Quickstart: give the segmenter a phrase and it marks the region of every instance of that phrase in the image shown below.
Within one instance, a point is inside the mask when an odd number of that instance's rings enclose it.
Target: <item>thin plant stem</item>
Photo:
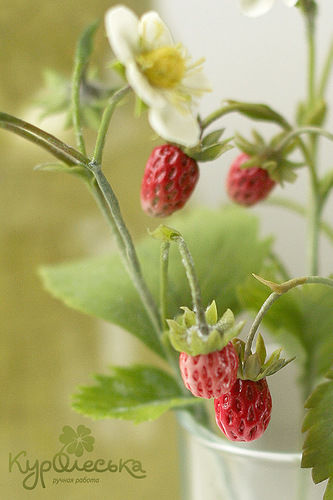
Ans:
[[[306,209],[300,204],[293,200],[286,198],[274,196],[269,198],[265,202],[265,204],[269,205],[282,207],[290,210],[297,214],[302,216],[306,216]],[[320,230],[324,233],[331,243],[333,243],[333,227],[326,222],[321,220],[320,225]]]
[[[116,107],[120,100],[129,92],[130,88],[129,86],[125,86],[113,94],[109,101],[109,102],[104,111],[98,133],[95,147],[93,155],[93,162],[97,164],[102,164],[102,158],[106,137],[109,127],[111,118]]]
[[[332,40],[326,59],[319,84],[318,95],[322,98],[324,97],[327,86],[332,69],[333,63],[333,42]]]
[[[72,80],[71,102],[72,112],[72,117],[76,140],[78,149],[80,150],[82,154],[86,156],[86,150],[85,143],[83,135],[82,126],[81,116],[80,99],[80,95],[81,83],[83,78],[86,65],[83,61],[77,58],[75,62]]]
[[[178,245],[179,250],[182,258],[183,265],[184,265],[188,281],[190,286],[193,303],[196,313],[198,321],[199,331],[204,335],[208,335],[208,327],[205,316],[205,312],[203,307],[202,302],[201,292],[198,279],[196,273],[192,256],[187,246],[185,241],[182,236],[178,236],[174,238]]]
[[[161,322],[157,307],[144,279],[142,274],[140,265],[132,239],[122,217],[118,201],[109,183],[103,173],[100,166],[93,163],[90,164],[90,169],[94,175],[98,185],[110,211],[113,220],[119,233],[118,242],[120,251],[128,264],[128,267],[132,281],[138,292],[153,325],[157,336],[160,342]]]
[[[245,353],[245,357],[248,357],[251,353],[251,349],[254,338],[263,318],[274,303],[285,293],[298,286],[309,284],[318,284],[333,287],[333,279],[317,276],[308,276],[306,277],[301,277],[292,279],[279,285],[265,280],[260,279],[260,281],[264,283],[272,289],[273,291],[262,305],[255,318],[250,328],[246,343]]]
[[[168,272],[169,256],[170,242],[163,241],[161,245],[160,256],[160,308],[162,327],[164,328],[166,325],[166,319],[168,316],[167,300],[168,298]]]

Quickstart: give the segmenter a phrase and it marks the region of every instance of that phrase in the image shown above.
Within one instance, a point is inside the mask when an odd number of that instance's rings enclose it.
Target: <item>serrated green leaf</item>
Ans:
[[[236,288],[253,272],[260,272],[264,260],[269,253],[270,241],[258,239],[258,219],[243,208],[229,207],[223,210],[193,210],[190,215],[183,215],[173,218],[173,224],[183,235],[191,251],[202,290],[202,299],[205,306],[215,299],[219,312],[231,308],[236,314],[240,309]],[[70,307],[118,325],[136,336],[155,352],[163,356],[160,344],[157,340],[152,326],[136,291],[123,267],[120,257],[116,254],[108,257],[97,257],[76,262],[43,268],[40,273],[46,289]],[[191,296],[184,269],[177,248],[171,248],[169,264],[169,287],[172,292],[168,298],[168,313],[171,318],[179,315],[179,305],[192,306]],[[157,302],[159,297],[159,243],[148,235],[137,247],[145,278]]]
[[[305,407],[309,410],[306,415],[303,424],[303,432],[308,432],[303,446],[302,467],[307,468],[313,468],[313,479],[315,483],[330,479],[324,497],[327,500],[332,500],[333,462],[333,419],[332,415],[333,403],[333,370],[330,370],[327,375],[327,381],[317,386],[306,402]]]
[[[198,403],[201,399],[184,396],[175,379],[163,370],[150,366],[135,365],[128,368],[120,367],[111,367],[111,375],[95,375],[97,385],[82,387],[73,397],[73,408],[78,412],[94,419],[114,418],[128,420],[132,420],[136,423],[153,420],[157,418],[169,409],[182,407]]]
[[[225,130],[225,128],[223,128],[214,131],[206,135],[202,140],[202,146],[206,147],[217,143],[220,139]]]

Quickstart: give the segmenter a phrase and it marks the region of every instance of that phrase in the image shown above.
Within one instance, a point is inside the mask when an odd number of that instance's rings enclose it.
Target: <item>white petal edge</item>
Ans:
[[[200,134],[200,128],[197,121],[191,113],[182,113],[177,110],[178,109],[169,105],[162,108],[150,108],[148,115],[149,123],[156,133],[164,139],[173,142],[189,147],[193,147],[198,143]]]
[[[174,44],[171,34],[168,28],[165,24],[160,17],[157,12],[153,11],[149,11],[142,16],[139,21],[139,35],[141,39],[142,49],[148,51],[165,46],[173,46]]]
[[[135,61],[130,61],[126,66],[126,75],[128,82],[136,94],[149,106],[158,107],[162,107],[166,105],[166,99],[161,91],[154,88],[149,82],[143,73],[139,69]]]
[[[255,17],[263,15],[271,9],[275,1],[276,0],[240,0],[240,4],[241,10],[244,14],[250,17]]]
[[[288,7],[292,7],[295,6],[298,0],[284,0],[284,2]]]
[[[198,70],[199,71],[192,71],[185,75],[180,84],[191,91],[192,90],[196,92],[208,92],[213,91],[209,81],[205,75],[202,71]]]
[[[134,59],[135,55],[138,51],[139,47],[139,35],[138,31],[139,21],[138,17],[129,8],[122,6],[117,6],[108,10],[105,15],[105,27],[107,36],[112,49],[119,61],[125,64],[129,61]]]

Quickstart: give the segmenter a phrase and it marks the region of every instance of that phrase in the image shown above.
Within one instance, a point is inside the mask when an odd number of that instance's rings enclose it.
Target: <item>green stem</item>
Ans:
[[[315,79],[316,61],[315,38],[314,34],[315,28],[314,20],[312,16],[307,16],[307,31],[308,53],[308,102],[309,108],[314,103],[315,97]]]
[[[81,153],[86,156],[86,151],[84,139],[82,129],[81,117],[80,100],[80,95],[81,83],[83,78],[86,65],[83,61],[77,58],[75,62],[72,80],[71,104],[72,110],[72,115],[73,125],[75,133],[76,138],[77,146]]]
[[[293,200],[281,197],[271,196],[265,203],[265,204],[282,207],[290,210],[297,214],[302,216],[306,216],[306,209],[300,204]],[[320,221],[320,227],[321,231],[326,235],[329,240],[333,243],[333,229],[326,221]]]
[[[287,130],[291,128],[290,124],[286,121],[284,117],[278,113],[270,109],[268,115],[262,114],[261,115],[257,114],[255,110],[257,106],[261,106],[266,107],[264,105],[248,103],[231,102],[224,105],[215,111],[208,115],[205,119],[200,122],[200,126],[202,131],[215,121],[229,113],[235,112],[239,112],[255,120],[275,122]]]
[[[154,300],[147,286],[142,274],[140,265],[132,239],[122,217],[118,201],[109,183],[103,173],[100,166],[91,162],[90,169],[94,175],[98,185],[110,211],[113,220],[119,234],[117,239],[123,258],[128,264],[128,268],[132,281],[138,292],[145,307],[156,332],[157,336],[160,342],[161,325],[158,310]]]
[[[305,126],[303,127],[297,128],[292,130],[285,136],[276,149],[282,152],[283,150],[293,138],[299,136],[303,134],[311,134],[325,137],[330,140],[333,141],[333,134],[322,128],[313,126]]]
[[[262,279],[259,280],[270,287],[273,291],[266,300],[261,307],[254,320],[250,329],[246,343],[245,353],[245,357],[248,357],[251,353],[252,344],[256,333],[260,325],[262,320],[272,305],[285,293],[298,286],[306,284],[318,284],[333,287],[333,279],[316,276],[309,276],[307,277],[299,277],[280,284],[273,283]]]
[[[21,136],[45,149],[60,160],[69,165],[82,165],[87,167],[89,163],[89,160],[77,150],[66,144],[54,136],[31,124],[6,113],[0,112],[0,128],[6,129],[16,134]]]
[[[161,245],[160,258],[160,306],[162,327],[164,328],[166,325],[166,320],[168,316],[167,309],[167,303],[168,293],[167,295],[168,287],[168,270],[169,256],[170,242],[163,241]]]
[[[115,109],[120,100],[129,92],[130,88],[129,86],[126,86],[114,93],[104,111],[98,133],[95,147],[93,157],[93,161],[97,164],[102,164],[102,157],[107,133],[112,116]]]
[[[330,46],[326,60],[324,66],[319,85],[318,95],[322,98],[324,97],[329,79],[331,73],[333,62],[333,41],[332,41]]]
[[[208,327],[205,316],[205,312],[202,303],[201,292],[198,279],[195,270],[193,259],[191,254],[187,246],[185,241],[182,236],[178,236],[174,238],[178,245],[179,250],[182,258],[183,265],[184,265],[188,281],[190,286],[193,303],[198,320],[198,324],[200,332],[204,335],[208,335]]]

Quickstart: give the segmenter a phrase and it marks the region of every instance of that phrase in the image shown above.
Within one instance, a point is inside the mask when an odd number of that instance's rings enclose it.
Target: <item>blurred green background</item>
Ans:
[[[93,422],[74,413],[70,407],[70,397],[77,385],[90,383],[92,372],[106,372],[109,364],[123,364],[158,360],[125,332],[68,309],[44,292],[37,275],[40,264],[59,262],[82,256],[106,253],[115,246],[108,229],[85,188],[77,179],[64,175],[32,171],[35,164],[52,160],[48,153],[0,129],[1,164],[0,176],[1,232],[1,265],[0,276],[1,298],[1,451],[0,498],[5,499],[47,498],[137,500],[178,498],[177,436],[173,416],[168,414],[156,422],[135,426],[128,422],[114,421]],[[70,143],[74,143],[72,134],[62,130],[63,117],[40,121],[33,103],[43,84],[43,70],[49,67],[70,76],[76,40],[85,26],[105,12],[113,4],[108,0],[57,0],[12,0],[2,3],[0,11],[1,50],[0,55],[0,109],[34,123]],[[23,476],[16,470],[10,473],[8,465],[9,455],[25,450],[29,460],[50,460],[60,447],[58,439],[65,424],[74,427],[81,424],[88,426],[96,440],[94,451],[88,458],[120,459],[135,458],[141,461],[148,477],[137,481],[126,474],[100,474],[100,484],[53,485],[53,478],[61,476],[50,472],[45,475],[46,489],[39,484],[31,492],[22,488]],[[124,216],[136,238],[154,224],[140,212],[139,200],[140,182],[146,160],[152,147],[152,132],[144,119],[133,121],[133,106],[126,106],[116,113],[106,151],[106,171],[121,202]],[[106,65],[111,59],[111,53],[102,26],[96,37],[94,61],[107,75]],[[150,7],[147,1],[126,1],[139,15]],[[91,151],[95,134],[89,132],[88,144]],[[84,477],[84,473],[73,473],[66,476]]]

